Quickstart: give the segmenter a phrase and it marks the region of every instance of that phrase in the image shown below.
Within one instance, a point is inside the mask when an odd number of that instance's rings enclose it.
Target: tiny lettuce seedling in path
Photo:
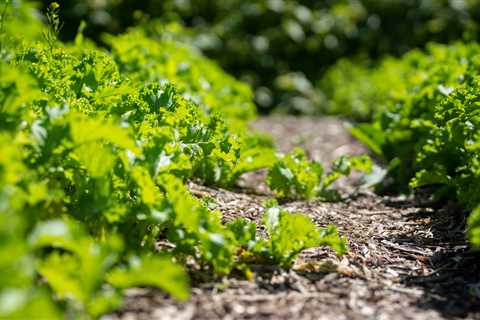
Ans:
[[[298,213],[290,213],[284,210],[274,200],[266,203],[267,207],[263,217],[263,225],[268,235],[267,239],[258,238],[256,234],[256,225],[244,219],[237,219],[229,224],[229,228],[235,235],[236,240],[241,248],[242,246],[245,251],[242,257],[249,259],[259,260],[264,263],[280,265],[280,267],[287,268],[291,267],[297,257],[303,250],[320,246],[329,246],[338,253],[336,254],[343,255],[347,250],[347,241],[345,237],[340,237],[337,230],[334,226],[330,225],[325,228],[319,229],[312,221],[309,217]]]
[[[301,252],[306,249],[324,245],[329,246],[337,252],[337,254],[342,255],[347,251],[347,243],[346,238],[339,236],[336,228],[331,225],[323,229],[318,229],[309,217],[301,214],[296,214],[290,213],[280,208],[275,202],[267,203],[267,209],[263,217],[264,225],[270,239],[264,241],[264,247],[266,250],[262,252],[267,259],[283,267],[290,267]]]

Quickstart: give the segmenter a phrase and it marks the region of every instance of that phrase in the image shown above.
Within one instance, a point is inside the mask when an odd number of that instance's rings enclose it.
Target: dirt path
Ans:
[[[408,198],[378,196],[367,190],[356,190],[346,201],[339,203],[322,203],[317,201],[293,202],[282,205],[288,210],[308,214],[320,227],[332,223],[339,227],[340,232],[349,238],[350,252],[340,259],[329,250],[320,248],[304,252],[293,270],[287,272],[272,268],[254,268],[255,276],[253,281],[229,278],[212,281],[205,279],[194,279],[191,299],[184,303],[175,302],[159,292],[147,289],[128,290],[124,310],[106,318],[113,319],[447,319],[453,318],[480,319],[480,255],[469,253],[463,239],[461,215],[454,214],[458,209],[451,205],[440,208],[433,208],[426,197]],[[270,117],[257,120],[255,127],[273,135],[282,151],[287,151],[296,146],[305,147],[312,158],[327,163],[341,154],[358,154],[366,151],[349,136],[340,121],[329,118],[318,119],[285,117]],[[258,221],[263,211],[262,204],[266,197],[257,195],[208,188],[191,184],[192,191],[198,196],[208,195],[216,199],[217,205],[227,220],[239,215]],[[259,176],[247,178],[255,180]]]

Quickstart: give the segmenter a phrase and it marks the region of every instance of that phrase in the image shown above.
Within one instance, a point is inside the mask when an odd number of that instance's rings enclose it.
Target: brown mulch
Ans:
[[[193,279],[191,298],[186,302],[176,302],[161,292],[149,289],[135,289],[127,291],[124,309],[104,319],[480,319],[480,255],[470,252],[464,238],[464,217],[454,203],[438,207],[431,203],[427,194],[405,197],[379,196],[368,190],[354,188],[345,201],[337,203],[324,203],[317,201],[292,202],[281,205],[287,210],[307,214],[318,226],[337,225],[341,234],[348,236],[350,251],[343,257],[337,257],[330,249],[318,248],[305,251],[298,260],[292,271],[286,271],[271,267],[254,267],[254,280],[247,280],[231,277],[213,280]],[[331,118],[268,117],[259,119],[254,125],[258,129],[272,134],[281,150],[285,152],[297,146],[305,148],[311,157],[327,165],[341,154],[360,154],[367,151],[350,136],[341,121]],[[268,197],[261,192],[239,191],[235,192],[204,187],[191,183],[190,188],[197,197],[209,196],[215,199],[217,207],[228,221],[240,215],[260,223],[263,210],[262,204]],[[265,173],[244,178],[255,181]]]

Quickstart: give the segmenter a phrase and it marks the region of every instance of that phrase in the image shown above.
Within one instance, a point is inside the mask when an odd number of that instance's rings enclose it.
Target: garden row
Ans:
[[[480,141],[480,46],[475,43],[464,43],[458,42],[450,45],[430,44],[425,51],[415,50],[406,54],[401,58],[386,58],[373,65],[365,66],[345,60],[341,61],[327,73],[323,80],[322,85],[330,101],[326,106],[332,112],[359,118],[372,119],[366,123],[356,125],[351,128],[353,135],[363,142],[381,159],[386,163],[395,190],[405,192],[409,190],[428,186],[434,189],[436,200],[444,200],[448,199],[460,202],[468,212],[473,211],[468,221],[468,234],[471,242],[476,248],[480,246]]]
[[[220,212],[209,210],[207,201],[193,197],[185,186],[190,179],[206,185],[230,188],[243,173],[261,168],[269,168],[268,184],[277,198],[336,197],[331,185],[336,178],[355,168],[368,171],[370,164],[366,157],[339,159],[330,173],[325,173],[319,164],[308,161],[301,149],[285,156],[276,154],[269,139],[248,129],[248,122],[256,116],[250,89],[222,71],[219,67],[188,46],[158,35],[154,41],[140,27],[120,36],[104,36],[110,50],[101,49],[83,36],[81,28],[73,43],[61,43],[57,39],[61,24],[57,3],[50,5],[47,15],[48,26],[42,25],[29,5],[4,1],[0,23],[0,265],[0,318],[16,318],[97,317],[121,306],[123,289],[136,286],[156,286],[180,300],[188,297],[188,269],[222,275],[236,272],[250,278],[249,263],[273,264],[288,268],[303,249],[327,244],[340,254],[346,251],[346,240],[338,235],[334,225],[319,230],[306,216],[284,212],[273,200],[265,204],[264,227],[269,237],[263,238],[256,234],[257,225],[241,217],[226,224],[222,223]],[[163,249],[158,249],[158,240],[168,243]]]

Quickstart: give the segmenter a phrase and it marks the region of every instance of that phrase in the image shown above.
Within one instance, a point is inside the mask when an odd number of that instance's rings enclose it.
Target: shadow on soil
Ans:
[[[417,234],[407,234],[390,238],[390,241],[404,245],[410,245],[417,248],[428,247],[434,253],[424,262],[434,271],[424,276],[405,276],[401,280],[405,285],[423,289],[424,294],[416,301],[419,308],[432,309],[437,311],[447,318],[454,317],[462,318],[480,312],[480,252],[472,252],[465,239],[465,215],[459,207],[450,203],[443,206],[434,206],[434,210],[422,210],[403,216],[408,221],[413,221],[421,219],[428,221],[424,228],[430,231],[433,236],[427,238]],[[388,205],[406,207],[409,201],[392,203]],[[422,207],[417,202],[415,206]]]
[[[464,248],[458,250],[453,249],[445,252],[435,253],[430,259],[429,263],[431,263],[435,271],[431,274],[427,276],[408,277],[403,280],[405,284],[413,286],[422,287],[425,293],[418,301],[418,306],[422,308],[434,308],[446,317],[466,317],[472,313],[478,313],[480,310],[480,255],[466,251],[469,250]]]

